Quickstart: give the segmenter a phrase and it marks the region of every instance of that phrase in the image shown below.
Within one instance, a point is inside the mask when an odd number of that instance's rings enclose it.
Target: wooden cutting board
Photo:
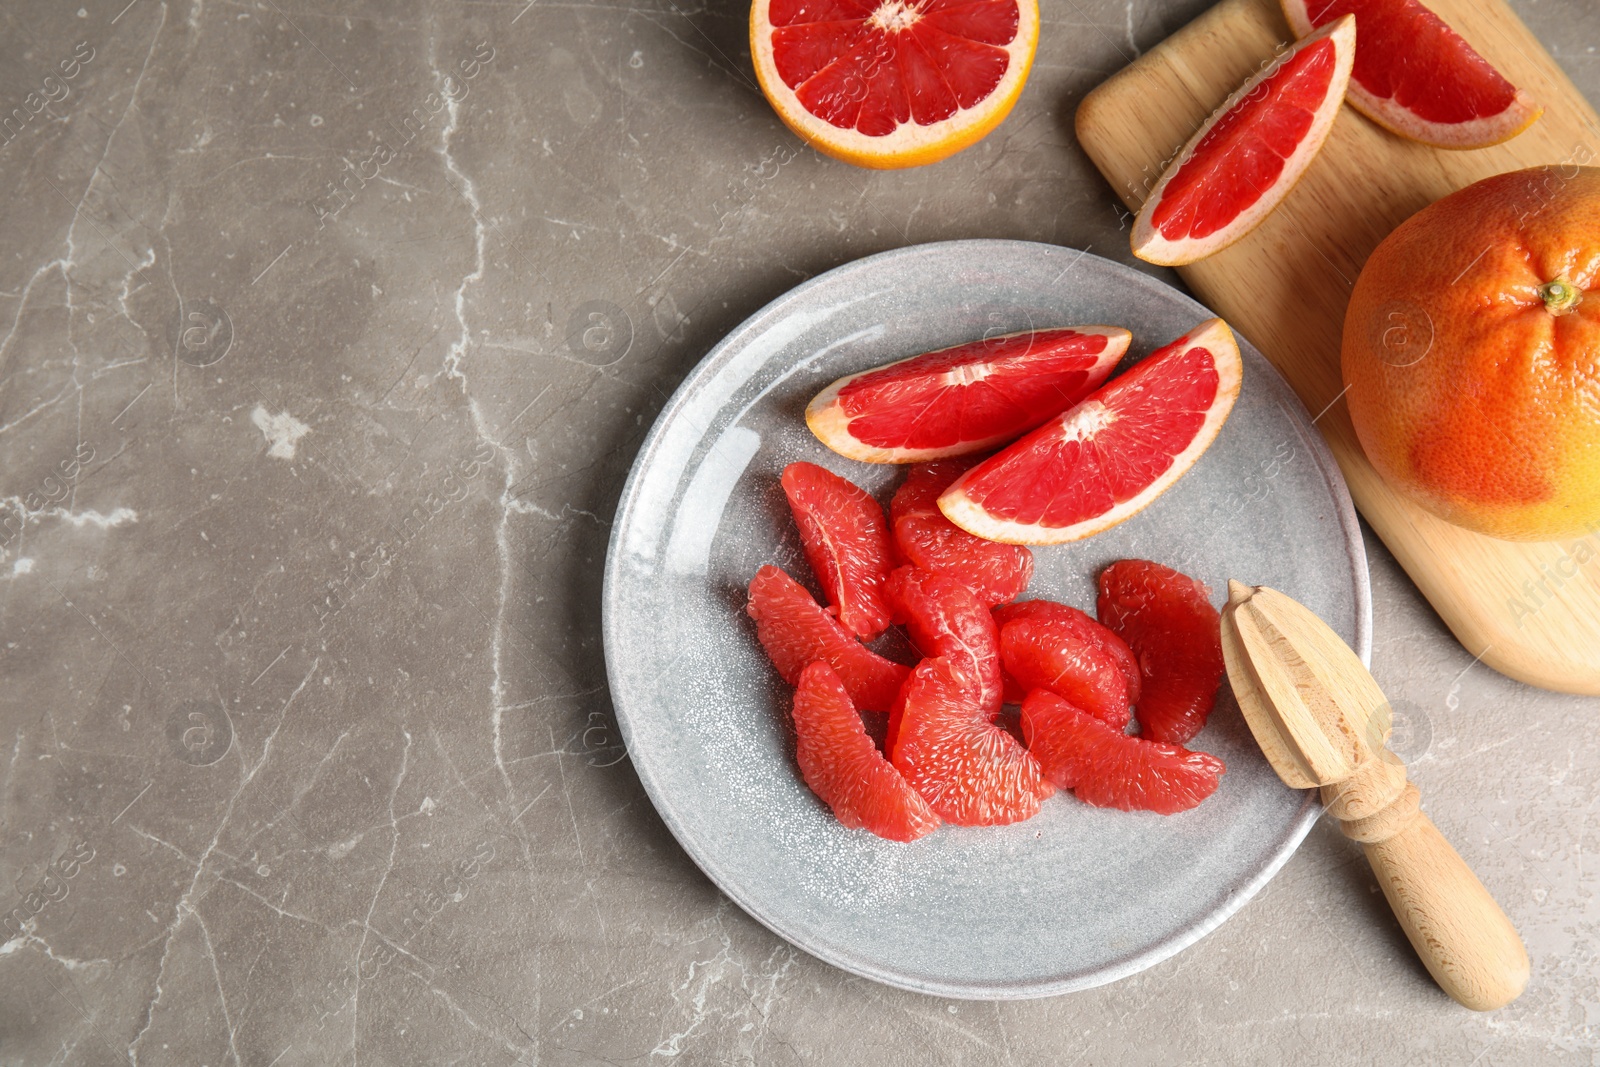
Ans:
[[[1341,465],[1358,508],[1469,652],[1510,677],[1551,689],[1600,695],[1600,528],[1578,542],[1521,544],[1490,539],[1447,524],[1401,499],[1382,481],[1359,449],[1342,395],[1339,361],[1342,321],[1350,290],[1368,254],[1397,224],[1437,198],[1489,175],[1540,164],[1600,162],[1600,119],[1503,0],[1429,0],[1430,6],[1512,80],[1542,103],[1546,112],[1527,132],[1498,147],[1460,153],[1433,149],[1391,135],[1345,106],[1319,156],[1282,205],[1245,239],[1207,260],[1178,270],[1193,291],[1271,359],[1299,394]],[[1275,0],[1225,0],[1090,93],[1077,110],[1078,140],[1123,200],[1135,211],[1169,159],[1223,100],[1293,36]]]

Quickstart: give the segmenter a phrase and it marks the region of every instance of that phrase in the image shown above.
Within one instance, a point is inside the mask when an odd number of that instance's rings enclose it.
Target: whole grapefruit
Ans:
[[[1600,290],[1600,245],[1600,169],[1567,165],[1528,169],[1487,178],[1441,199],[1405,221],[1373,251],[1356,282],[1344,321],[1341,362],[1352,421],[1366,455],[1392,486],[1445,520],[1490,536],[1513,540],[1555,540],[1600,531]]]

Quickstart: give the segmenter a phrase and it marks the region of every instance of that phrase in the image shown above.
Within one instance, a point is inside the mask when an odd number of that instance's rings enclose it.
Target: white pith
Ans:
[[[921,353],[913,356],[838,379],[817,394],[808,405],[805,414],[807,425],[822,443],[840,455],[863,462],[895,464],[918,463],[990,450],[1013,439],[1018,435],[1007,435],[970,442],[942,449],[879,448],[860,441],[850,433],[850,419],[841,409],[838,399],[841,390],[859,378],[920,357]],[[1081,335],[1107,337],[1107,345],[1089,369],[1091,378],[1098,375],[1103,381],[1125,353],[1131,340],[1131,334],[1122,327],[1092,325],[1069,327]],[[991,339],[997,341],[1034,331],[1020,331]]]
[[[939,508],[953,523],[972,534],[995,542],[1028,545],[1056,544],[1080,540],[1113,527],[1149,505],[1188,471],[1216,438],[1236,401],[1242,380],[1242,362],[1230,328],[1220,319],[1210,319],[1196,327],[1183,340],[1184,349],[1199,347],[1210,351],[1218,376],[1217,393],[1199,431],[1183,451],[1176,455],[1167,470],[1139,493],[1098,516],[1070,526],[1053,528],[1034,523],[1022,523],[995,517],[965,494],[963,486],[971,472],[959,479],[937,499]],[[1099,402],[1089,399],[1062,417],[1065,427],[1081,418],[1080,411]]]
[[[887,33],[896,33],[911,28],[922,16],[920,8],[903,0],[888,0],[875,10],[869,21],[875,27]]]
[[[974,364],[956,368],[942,376],[945,383],[952,386],[962,386],[974,384],[990,376],[993,372],[993,364]]]
[[[1398,135],[1445,149],[1462,150],[1492,146],[1510,138],[1538,118],[1542,110],[1528,93],[1518,87],[1512,104],[1499,114],[1458,123],[1437,123],[1425,120],[1390,98],[1377,96],[1352,79],[1347,89],[1345,99],[1358,111],[1379,125]],[[1303,0],[1281,0],[1287,21],[1298,38],[1314,32]]]
[[[1100,401],[1090,400],[1082,403],[1069,412],[1062,425],[1062,439],[1078,441],[1091,439],[1115,421],[1115,415]]]
[[[1348,87],[1356,46],[1355,16],[1347,15],[1310,35],[1238,89],[1184,145],[1141,206],[1131,233],[1132,251],[1140,258],[1159,265],[1176,266],[1194,262],[1227,247],[1247,235],[1285,198],[1318,153],[1336,119]],[[1258,87],[1277,73],[1288,61],[1315,42],[1332,36],[1335,43],[1335,69],[1325,98],[1318,108],[1308,131],[1290,155],[1273,186],[1223,228],[1204,237],[1173,240],[1164,237],[1150,221],[1172,179],[1192,157],[1196,149],[1213,127]]]

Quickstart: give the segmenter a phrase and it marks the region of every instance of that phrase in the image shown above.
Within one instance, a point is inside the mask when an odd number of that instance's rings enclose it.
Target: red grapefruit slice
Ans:
[[[882,508],[870,495],[845,479],[813,463],[797,462],[785,468],[781,481],[801,536],[804,552],[814,574],[845,628],[868,640],[882,632],[890,622],[890,608],[882,589],[893,564],[893,548]]]
[[[1515,136],[1534,122],[1543,111],[1525,91],[1518,89],[1426,6],[1414,0],[1281,0],[1288,22],[1299,37],[1351,13],[1357,17],[1360,38],[1347,95],[1349,103],[1378,124],[1402,136],[1446,149],[1468,149],[1494,145]]]
[[[1004,729],[990,722],[970,697],[969,688],[959,671],[943,658],[930,658],[917,665],[903,691],[903,709],[889,754],[892,763],[938,815],[957,825],[995,825],[1022,821],[1038,813],[1041,801],[1054,792],[1035,759]]]
[[[1225,667],[1220,640],[1220,617],[1204,584],[1169,567],[1144,560],[1120,560],[1100,573],[1097,612],[1102,622],[1126,641],[1142,666],[1143,688],[1136,710],[1141,737],[1177,744],[1186,743],[1202,729],[1211,711]]]
[[[1217,436],[1238,395],[1243,367],[1231,331],[1221,319],[1210,319],[1150,356],[1077,405],[963,475],[938,500],[941,510],[958,526],[979,537],[1012,544],[1049,544],[1079,540],[1120,523],[1152,502],[1189,469]]]
[[[1044,689],[1029,694],[1022,706],[1021,724],[1028,746],[1050,783],[1070,789],[1085,803],[1127,811],[1144,810],[1169,815],[1194,808],[1215,791],[1226,768],[1222,761],[1206,753],[1190,751],[1178,746],[1129,736]]]
[[[945,658],[966,684],[972,701],[990,720],[1001,711],[1003,693],[998,634],[990,612],[963,582],[910,567],[902,567],[893,572],[887,584],[888,595],[906,624],[913,643],[924,656]]]
[[[1036,48],[1039,20],[1036,0],[754,0],[749,18],[752,61],[762,92],[781,118],[797,135],[825,154],[866,168],[900,168],[935,162],[979,140],[1003,120],[1022,91]]]
[[[1286,196],[1319,151],[1333,125],[1348,84],[1356,50],[1356,19],[1347,16],[1331,22],[1305,39],[1244,84],[1187,143],[1144,202],[1131,232],[1132,252],[1145,261],[1172,266],[1194,262],[1236,242],[1257,226]]]
[[[808,664],[799,677],[792,713],[797,737],[796,756],[805,782],[832,810],[841,823],[852,829],[865,829],[885,839],[908,842],[929,834],[941,824],[937,815],[878,750],[866,732],[846,688],[832,668],[821,660]]]
[[[789,684],[796,684],[804,668],[814,661],[824,660],[836,671],[857,707],[879,711],[891,710],[909,670],[905,666],[889,661],[862,645],[813,599],[807,590],[779,568],[769,565],[762,567],[750,582],[747,612],[756,622],[758,638],[781,677]]]
[[[1034,563],[1031,551],[1023,546],[1003,545],[977,538],[951,523],[937,507],[937,497],[973,464],[958,459],[914,466],[890,503],[890,518],[894,540],[903,558],[920,569],[956,579],[969,587],[981,602],[990,606],[1008,603],[1025,590],[1031,578]]]
[[[917,463],[990,450],[1038,426],[1073,405],[1104,381],[1128,346],[1132,335],[1119,327],[1089,326],[1020,333],[982,340],[924,354],[834,381],[807,405],[806,420],[813,433],[832,450],[853,459],[877,463]]]

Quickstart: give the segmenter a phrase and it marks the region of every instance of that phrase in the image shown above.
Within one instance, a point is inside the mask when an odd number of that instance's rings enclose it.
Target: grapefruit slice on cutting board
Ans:
[[[982,138],[1006,117],[1023,89],[1036,46],[1040,24],[1036,0],[753,0],[750,17],[751,53],[760,88],[781,118],[798,135],[824,154],[861,166],[884,170],[937,162]]]
[[[1299,37],[1351,13],[1357,20],[1359,37],[1347,100],[1375,122],[1404,137],[1449,150],[1478,148],[1505,142],[1532,124],[1543,111],[1527,93],[1517,88],[1431,10],[1416,0],[1280,0],[1290,26]]]
[[[1101,388],[1080,403],[967,472],[939,497],[938,506],[954,524],[980,537],[1012,544],[1050,544],[1079,540],[1120,523],[1149,504],[1183,475],[1215,439],[1238,397],[1243,367],[1233,333],[1220,318],[1207,320]]]
[[[1356,52],[1356,19],[1347,15],[1322,27],[1246,82],[1185,145],[1143,204],[1130,234],[1133,253],[1148,262],[1171,266],[1194,262],[1232,244],[1254,229],[1287,195],[1319,151],[1333,125],[1348,84]]]

